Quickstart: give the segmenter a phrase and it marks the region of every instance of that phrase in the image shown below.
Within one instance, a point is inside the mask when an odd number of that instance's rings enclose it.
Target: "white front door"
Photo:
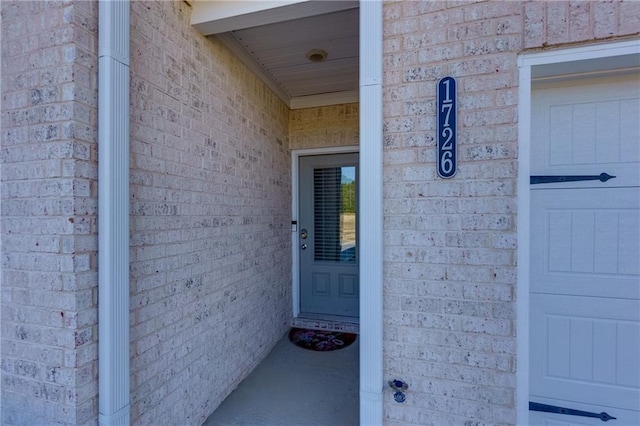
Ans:
[[[640,93],[638,72],[606,78],[585,78],[544,85],[535,85],[532,94],[532,176],[569,176],[566,182],[531,184],[530,402],[597,414],[604,412],[617,419],[609,421],[611,425],[640,425]],[[600,418],[530,411],[530,424],[561,425],[602,425]],[[597,179],[603,172],[614,177],[604,182]]]

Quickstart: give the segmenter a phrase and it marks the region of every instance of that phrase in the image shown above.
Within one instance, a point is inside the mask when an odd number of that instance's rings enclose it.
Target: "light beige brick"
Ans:
[[[594,35],[594,29],[592,19],[591,2],[575,1],[571,1],[569,4],[568,21],[569,19],[569,41],[579,41],[591,39]]]
[[[398,16],[396,3],[385,4],[385,27],[392,30],[385,37],[384,73],[397,78],[384,80],[384,155],[385,267],[384,302],[392,312],[385,324],[385,376],[410,379],[413,396],[402,406],[394,403],[391,395],[384,395],[386,424],[452,424],[515,423],[515,368],[516,340],[514,335],[516,268],[516,214],[518,74],[516,60],[523,49],[554,47],[638,33],[636,2],[476,2],[458,1],[454,2],[405,2],[402,16]],[[458,79],[458,139],[459,171],[454,179],[443,181],[435,176],[435,81],[448,74]],[[395,32],[400,28],[414,28],[417,16],[421,31],[405,32],[400,45]],[[620,13],[624,8],[626,21],[622,22]],[[437,399],[447,390],[447,400]],[[428,363],[415,362],[416,355]],[[454,380],[457,386],[449,385],[445,380]],[[414,52],[420,53],[416,65]]]
[[[96,213],[95,202],[81,201],[81,197],[95,198],[90,181],[96,179],[95,156],[90,154],[91,148],[76,142],[73,128],[82,129],[76,122],[95,123],[95,80],[87,79],[86,66],[95,68],[97,56],[89,51],[79,54],[73,43],[78,27],[71,23],[75,12],[73,4],[37,2],[2,2],[3,56],[8,39],[7,54],[16,56],[2,62],[3,94],[3,144],[4,152],[2,173],[3,195],[3,263],[4,287],[11,290],[11,298],[3,291],[2,305],[11,307],[6,312],[2,337],[3,353],[20,363],[36,361],[40,374],[25,364],[3,373],[3,421],[19,423],[84,423],[96,417],[97,411],[78,408],[87,401],[93,408],[98,389],[77,389],[78,378],[96,385],[95,360],[78,357],[76,352],[96,341],[92,331],[97,321],[97,307],[91,296],[97,282],[95,274],[86,280],[75,275],[95,270],[96,233],[87,226]],[[84,43],[91,44],[98,34],[82,29]],[[79,244],[73,243],[75,233],[86,233],[88,239]],[[4,396],[6,391],[16,395],[14,407]],[[85,312],[80,323],[75,319],[79,308]],[[82,287],[64,288],[73,282],[83,282]],[[22,386],[24,375],[30,376],[29,387]],[[96,15],[85,18],[85,24],[97,19]],[[75,66],[77,79],[72,75]],[[28,396],[29,404],[22,402]]]
[[[516,191],[517,163],[517,55],[525,49],[543,49],[638,35],[640,11],[637,2],[542,2],[396,1],[384,3],[384,218],[385,234],[384,316],[385,377],[407,377],[412,390],[405,405],[395,404],[389,391],[384,394],[385,424],[515,424],[515,415]],[[290,203],[289,150],[359,143],[358,103],[291,111],[217,41],[203,38],[190,25],[190,8],[180,1],[165,2],[132,2],[131,149],[132,421],[138,424],[203,420],[284,332],[290,313],[289,207]],[[12,2],[2,2],[2,210],[3,252],[2,325],[3,369],[2,423],[42,423],[91,424],[97,420],[97,196],[96,99],[97,2]],[[435,175],[435,82],[445,74],[459,78],[459,172],[454,180],[442,181]],[[262,337],[263,353],[249,353],[239,337],[249,329]]]
[[[640,3],[632,1],[621,1],[617,4],[619,8],[619,21],[617,34],[640,34]]]
[[[594,35],[600,38],[612,36],[617,32],[617,22],[618,12],[617,8],[612,7],[612,1],[598,1],[593,3]]]

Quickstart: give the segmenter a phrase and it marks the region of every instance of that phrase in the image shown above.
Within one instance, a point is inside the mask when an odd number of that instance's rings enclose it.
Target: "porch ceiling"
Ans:
[[[297,108],[357,101],[359,81],[359,10],[357,1],[330,1],[260,2],[261,7],[251,9],[252,2],[213,2],[195,1],[192,24],[205,35],[217,37],[255,72],[292,108]],[[327,52],[326,59],[315,63],[307,58],[307,54],[314,49]],[[243,4],[242,8],[231,10],[228,3]],[[217,11],[211,7],[217,3]]]

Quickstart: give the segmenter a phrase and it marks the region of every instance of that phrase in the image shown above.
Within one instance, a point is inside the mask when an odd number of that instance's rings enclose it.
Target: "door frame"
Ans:
[[[293,150],[291,152],[291,159],[292,195],[291,199],[292,229],[294,221],[299,227],[299,198],[298,194],[299,188],[299,161],[300,157],[319,155],[346,154],[347,153],[359,153],[359,146],[344,146],[342,147],[336,147],[316,148]],[[292,291],[293,317],[297,318],[300,313],[300,260],[298,247],[300,242],[298,229],[294,233],[293,228],[291,232],[292,252]]]
[[[595,72],[612,71],[628,66],[640,55],[640,40],[602,42],[598,44],[547,51],[521,54],[518,58],[519,77],[518,134],[518,148],[517,219],[517,241],[522,242],[517,249],[517,371],[516,400],[517,424],[528,424],[529,408],[529,330],[530,284],[529,280],[530,232],[530,186],[529,182],[531,151],[530,133],[531,129],[531,79],[541,76],[556,76],[570,73],[576,75]]]

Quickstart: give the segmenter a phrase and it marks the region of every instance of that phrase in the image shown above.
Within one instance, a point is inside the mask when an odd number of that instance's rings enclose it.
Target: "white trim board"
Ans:
[[[382,98],[383,64],[382,58],[383,46],[383,1],[364,1],[360,2],[360,148],[360,247],[360,282],[366,284],[360,286],[360,424],[364,426],[381,425],[383,421],[383,390],[385,385],[383,375],[383,159],[383,105]]]
[[[537,77],[548,77],[571,73],[571,74],[586,73],[632,67],[637,65],[640,60],[640,40],[631,40],[618,42],[606,42],[593,45],[523,54],[518,59],[519,74],[518,143],[519,157],[518,161],[517,240],[524,243],[518,244],[517,289],[517,396],[516,402],[517,416],[517,424],[528,424],[529,420],[528,404],[529,400],[529,298],[530,285],[529,280],[530,202],[529,183],[531,151],[530,133],[531,129],[531,81]]]
[[[198,1],[194,2],[191,20],[191,25],[204,35],[216,34],[290,20],[356,8],[358,0],[325,1],[293,0],[246,0],[242,1],[232,0],[228,1]]]
[[[359,91],[343,91],[341,92],[337,92],[314,95],[292,97],[289,101],[289,106],[291,110],[334,105],[349,103],[355,103],[359,102]]]
[[[130,374],[131,366],[129,346],[130,342],[130,250],[129,241],[130,231],[129,200],[130,188],[129,172],[130,152],[130,110],[129,106],[130,64],[130,7],[128,2],[116,2],[101,0],[98,4],[99,11],[98,116],[98,258],[100,266],[98,273],[98,332],[100,336],[98,343],[98,421],[100,425],[129,425],[131,414]]]

